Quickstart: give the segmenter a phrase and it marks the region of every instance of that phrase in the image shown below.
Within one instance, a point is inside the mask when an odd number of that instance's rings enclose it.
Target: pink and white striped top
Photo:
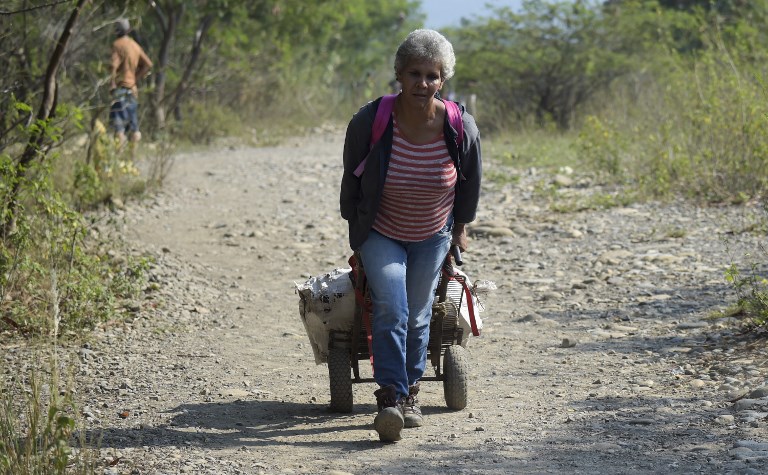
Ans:
[[[408,142],[401,134],[395,119],[391,155],[381,202],[373,227],[378,232],[393,239],[410,242],[422,241],[432,236],[445,226],[453,207],[457,177],[455,166],[446,146],[444,137],[442,133],[427,144],[419,145]]]

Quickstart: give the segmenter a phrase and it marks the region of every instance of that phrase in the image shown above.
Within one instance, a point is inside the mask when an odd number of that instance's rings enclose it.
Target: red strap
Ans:
[[[369,357],[372,369],[372,375],[374,371],[374,356],[372,348],[372,328],[370,316],[371,316],[371,312],[369,306],[365,305],[363,311],[363,322],[365,327],[367,344],[369,353]]]
[[[474,305],[471,292],[467,283],[465,279],[461,279],[462,285],[464,289],[466,301],[467,301],[467,307],[470,319],[470,324],[473,336],[480,336],[480,332],[477,326],[476,320],[475,316]]]
[[[371,304],[367,303],[365,293],[360,291],[357,285],[355,285],[355,298],[357,304],[361,310],[363,324],[366,334],[366,338],[369,354],[371,364],[373,369],[372,333],[371,318],[372,311]],[[351,266],[355,275],[355,279],[363,279],[363,285],[367,293],[367,284],[364,270],[357,272],[361,269],[356,264],[355,256],[354,255],[349,258],[350,267]]]
[[[397,95],[396,94],[382,96],[382,97],[375,116],[369,146],[369,151],[380,140],[388,125]],[[449,123],[457,132],[457,137],[456,144],[459,149],[463,141],[463,123],[459,106],[453,101],[446,100],[444,102]],[[353,173],[357,178],[363,174],[367,158],[362,160]]]

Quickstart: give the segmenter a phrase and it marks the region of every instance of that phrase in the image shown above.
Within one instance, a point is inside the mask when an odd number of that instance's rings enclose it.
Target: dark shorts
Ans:
[[[125,88],[117,88],[113,93],[113,100],[110,111],[109,117],[111,126],[117,133],[128,133],[139,132],[138,113],[138,103],[135,97],[129,89]]]

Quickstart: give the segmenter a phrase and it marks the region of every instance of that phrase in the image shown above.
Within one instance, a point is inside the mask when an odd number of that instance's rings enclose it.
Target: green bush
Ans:
[[[719,41],[712,48],[702,51],[694,58],[668,51],[664,57],[655,57],[651,74],[634,76],[615,88],[612,100],[607,101],[603,110],[586,120],[580,134],[578,150],[582,159],[594,169],[618,182],[635,184],[644,195],[652,197],[683,196],[702,201],[737,203],[764,196],[768,182],[768,140],[766,116],[768,112],[762,80],[761,66],[739,59],[737,52],[731,52]]]
[[[51,356],[49,360],[39,365],[49,371],[33,370],[26,374],[17,370],[0,373],[0,473],[18,475],[86,475],[95,473],[95,456],[84,437],[85,432],[81,430],[79,439],[76,433],[78,426],[78,414],[70,385],[66,386],[61,383],[55,357]]]
[[[619,181],[624,178],[626,172],[625,167],[628,160],[626,153],[627,139],[619,130],[596,116],[590,115],[586,119],[584,124],[580,131],[575,147],[585,164],[600,175]]]
[[[143,285],[143,274],[146,264],[142,259],[129,259],[123,263],[99,258],[89,234],[89,225],[79,210],[85,209],[125,191],[135,179],[133,163],[125,158],[106,158],[97,170],[93,161],[86,164],[84,155],[60,146],[57,152],[40,151],[35,160],[22,170],[17,161],[8,154],[0,156],[0,215],[4,232],[0,237],[0,311],[5,316],[0,322],[0,328],[19,334],[51,336],[57,338],[63,334],[78,333],[114,316],[121,299],[137,299],[136,293]],[[31,127],[53,127],[44,135],[55,138],[60,129],[49,124],[35,124]],[[62,109],[62,116],[74,114],[71,109]]]
[[[738,299],[735,307],[730,313],[734,315],[741,315],[747,319],[749,326],[759,328],[764,328],[768,323],[768,280],[759,273],[757,266],[753,264],[750,270],[746,273],[742,272],[735,264],[731,264],[726,272],[726,280],[733,285],[737,293]]]
[[[60,223],[52,229],[49,224],[33,221],[29,227],[25,224],[13,239],[5,240],[0,257],[0,295],[3,299],[0,307],[7,316],[0,325],[30,335],[49,335],[54,337],[65,334],[77,334],[93,328],[98,323],[114,317],[121,308],[120,303],[125,300],[137,300],[146,282],[145,272],[149,261],[142,258],[128,258],[126,262],[114,262],[108,259],[102,259],[90,252],[85,242],[85,225],[76,222]],[[32,230],[44,239],[30,240]]]
[[[193,144],[209,144],[218,138],[244,136],[245,132],[244,122],[237,112],[215,103],[202,101],[191,103],[185,108],[183,121],[172,124],[172,134],[176,139]]]

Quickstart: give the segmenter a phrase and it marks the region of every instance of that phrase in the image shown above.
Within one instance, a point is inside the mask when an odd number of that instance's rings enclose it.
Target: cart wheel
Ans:
[[[451,345],[446,349],[444,357],[444,395],[448,408],[455,410],[462,410],[467,406],[468,400],[469,370],[469,353],[465,348],[459,345]]]
[[[350,355],[348,350],[343,348],[330,348],[328,358],[328,365],[330,385],[330,399],[331,397],[330,409],[335,412],[347,413],[352,412],[353,406],[353,400],[350,359]]]

